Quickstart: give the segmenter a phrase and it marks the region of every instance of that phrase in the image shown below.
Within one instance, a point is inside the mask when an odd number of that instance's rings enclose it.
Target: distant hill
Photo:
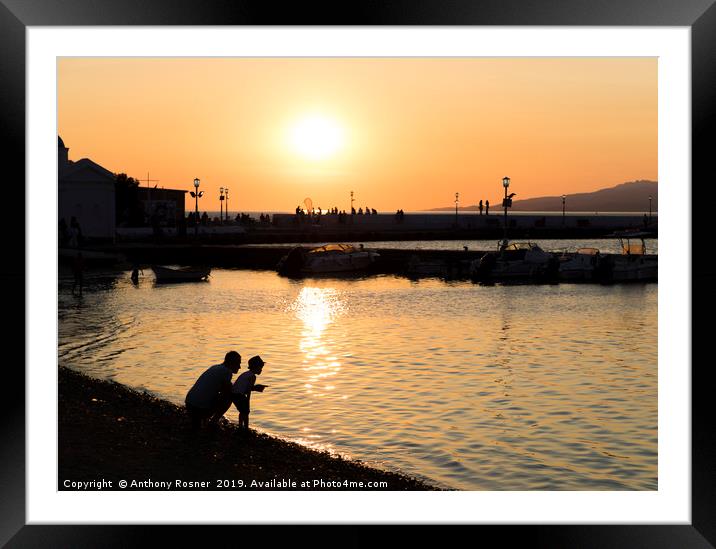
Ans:
[[[658,212],[658,183],[653,181],[640,180],[640,181],[627,182],[611,187],[588,193],[567,194],[566,203],[567,212],[573,211],[588,212],[649,212],[649,196],[652,196],[652,212]],[[548,196],[521,200],[513,198],[513,205],[510,211],[562,211],[562,196]],[[496,211],[501,209],[502,198],[491,203],[491,210]],[[433,208],[427,211],[454,211],[454,207]],[[474,205],[458,209],[462,211],[476,211],[478,206]]]

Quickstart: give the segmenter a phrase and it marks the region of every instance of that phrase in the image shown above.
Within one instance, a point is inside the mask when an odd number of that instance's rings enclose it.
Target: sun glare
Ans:
[[[341,126],[331,118],[319,115],[310,115],[298,121],[291,131],[290,138],[291,144],[294,150],[304,157],[313,160],[319,160],[327,158],[339,151],[343,146],[344,138]]]

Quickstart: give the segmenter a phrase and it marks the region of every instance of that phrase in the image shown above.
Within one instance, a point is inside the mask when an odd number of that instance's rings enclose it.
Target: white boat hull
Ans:
[[[656,259],[639,256],[620,256],[615,259],[611,274],[611,279],[616,282],[621,281],[637,281],[656,280],[658,277],[658,264]]]
[[[337,254],[326,257],[318,257],[308,259],[305,265],[301,268],[301,272],[305,274],[316,274],[336,272],[346,272],[362,270],[366,269],[373,264],[378,254],[371,252],[357,252],[349,254]]]

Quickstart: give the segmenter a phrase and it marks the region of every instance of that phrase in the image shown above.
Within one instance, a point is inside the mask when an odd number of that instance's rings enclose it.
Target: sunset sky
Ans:
[[[503,193],[501,177],[510,176],[515,199],[586,192],[637,179],[657,180],[657,58],[454,58],[288,59],[74,58],[58,60],[58,132],[68,148],[71,161],[87,157],[114,172],[158,180],[159,187],[191,190],[194,177],[201,179],[200,210],[219,210],[219,186],[230,187],[230,211],[291,211],[308,196],[316,207],[350,209],[350,191],[355,191],[355,208],[368,206],[379,211],[414,210],[453,205],[455,192],[460,192],[460,206],[474,205],[482,198],[498,204]]]

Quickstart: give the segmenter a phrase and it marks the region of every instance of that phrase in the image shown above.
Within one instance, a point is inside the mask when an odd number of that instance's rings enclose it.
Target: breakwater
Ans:
[[[395,240],[496,240],[504,236],[504,217],[498,214],[482,215],[474,213],[462,213],[457,216],[442,214],[406,214],[401,217],[390,214],[362,215],[343,217],[328,215],[317,217],[275,214],[270,222],[211,224],[183,229],[164,227],[117,228],[116,242],[120,243],[149,241],[171,243],[239,244],[300,243]],[[558,215],[520,213],[507,216],[508,238],[559,239],[599,238],[621,230],[647,230],[656,234],[658,227],[656,216],[645,224],[643,215],[635,214],[570,214],[563,217]]]
[[[293,245],[277,246],[206,245],[175,245],[134,244],[130,245],[117,245],[114,250],[126,258],[128,262],[143,265],[155,264],[208,265],[214,267],[258,269],[259,270],[274,270],[280,259],[292,249]],[[417,259],[422,262],[443,262],[447,264],[457,264],[478,259],[484,255],[484,251],[382,249],[379,257],[371,272],[382,273],[400,273],[404,271],[411,260]]]

